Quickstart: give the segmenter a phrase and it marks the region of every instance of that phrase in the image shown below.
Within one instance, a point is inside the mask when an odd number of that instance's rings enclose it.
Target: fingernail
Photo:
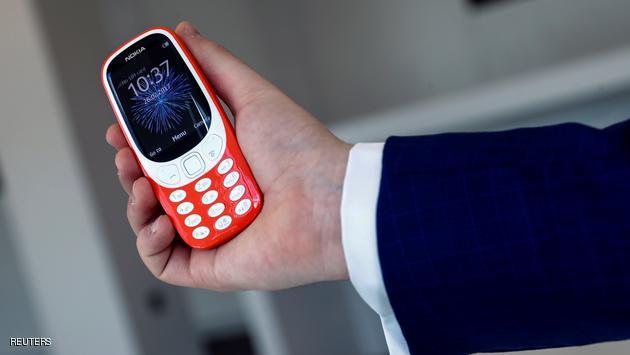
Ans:
[[[183,29],[183,31],[182,31],[184,35],[190,37],[194,37],[200,35],[199,31],[190,23],[186,22],[186,24]]]

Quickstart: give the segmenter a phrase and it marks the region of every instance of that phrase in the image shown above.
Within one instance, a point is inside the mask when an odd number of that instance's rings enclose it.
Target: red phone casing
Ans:
[[[102,82],[117,120],[138,163],[150,183],[157,198],[182,239],[193,248],[214,248],[230,240],[249,225],[256,217],[262,208],[263,196],[245,159],[238,144],[233,128],[214,91],[197,62],[180,38],[172,30],[162,27],[153,27],[126,42],[110,55],[105,61],[102,68]],[[212,121],[218,126],[217,132],[210,133],[195,147],[172,161],[161,163],[149,162],[139,149],[131,136],[129,128],[122,116],[122,108],[118,106],[116,99],[107,79],[107,68],[112,59],[141,39],[153,33],[165,34],[172,42],[177,44],[179,53],[185,60],[207,98],[212,111],[219,115],[212,115]],[[172,171],[174,165],[183,177],[186,184],[166,184],[162,179],[164,169]],[[184,165],[190,158],[200,162],[204,167],[200,175],[192,177],[187,175]]]

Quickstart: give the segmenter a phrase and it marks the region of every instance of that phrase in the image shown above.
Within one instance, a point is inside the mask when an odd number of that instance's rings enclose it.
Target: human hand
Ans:
[[[118,124],[110,126],[106,134],[107,141],[118,150],[115,160],[121,185],[129,195],[127,214],[131,226],[137,237],[136,243],[140,256],[147,267],[157,278],[171,284],[225,291],[248,289],[271,290],[291,287],[320,281],[346,279],[348,275],[341,242],[340,207],[343,180],[350,146],[335,137],[317,120],[274,86],[223,48],[201,36],[189,23],[184,22],[177,26],[176,31],[196,58],[209,81],[234,114],[236,134],[241,148],[264,195],[263,209],[254,221],[234,239],[215,249],[208,250],[191,248],[180,242],[172,223],[161,208],[148,181],[144,176],[129,147]]]

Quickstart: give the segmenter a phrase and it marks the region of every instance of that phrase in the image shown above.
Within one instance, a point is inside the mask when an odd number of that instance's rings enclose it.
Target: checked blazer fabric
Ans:
[[[462,354],[577,345],[630,338],[630,123],[626,121],[602,130],[576,124],[570,124],[487,133],[468,133],[389,138],[384,146],[382,176],[377,208],[378,251],[386,290],[393,309],[412,354]]]

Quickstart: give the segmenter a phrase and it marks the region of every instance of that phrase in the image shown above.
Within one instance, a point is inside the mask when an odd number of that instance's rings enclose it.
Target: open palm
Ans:
[[[119,150],[115,158],[121,183],[130,196],[127,212],[131,226],[138,237],[137,246],[142,260],[155,276],[168,283],[219,290],[258,289],[279,289],[318,281],[348,278],[341,244],[340,219],[339,214],[342,186],[349,146],[335,137],[318,121],[270,83],[223,48],[199,35],[191,25],[183,22],[176,30],[193,54],[219,95],[228,105],[235,115],[236,133],[242,150],[264,195],[263,209],[257,218],[233,240],[213,250],[193,249],[180,242],[170,221],[161,209],[148,181],[143,175],[117,124],[112,125],[107,132],[107,141]]]

